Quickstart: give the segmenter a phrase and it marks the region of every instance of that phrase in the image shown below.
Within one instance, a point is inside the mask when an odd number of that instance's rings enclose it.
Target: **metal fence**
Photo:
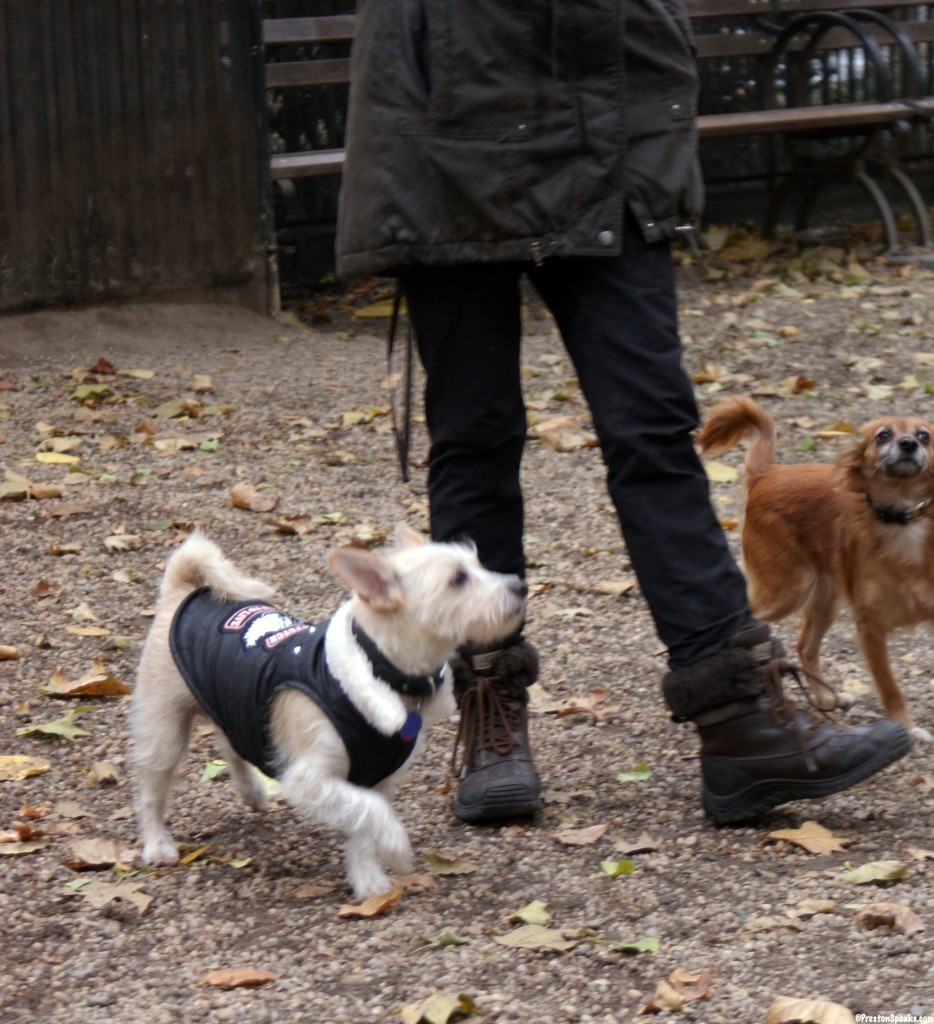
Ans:
[[[0,310],[45,304],[184,290],[234,289],[234,298],[260,309],[268,306],[260,149],[261,129],[257,114],[262,57],[258,0],[1,0],[0,5]]]

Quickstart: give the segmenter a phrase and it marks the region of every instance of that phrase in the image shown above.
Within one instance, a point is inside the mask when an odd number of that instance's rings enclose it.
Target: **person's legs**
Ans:
[[[422,362],[426,370],[425,409],[431,441],[428,478],[432,538],[439,541],[473,540],[483,565],[493,570],[524,575],[522,497],[519,473],[527,426],[520,377],[520,268],[512,263],[409,268],[401,278]],[[537,678],[538,662],[534,649],[517,635],[497,651],[464,651],[452,664],[461,719],[458,746],[464,745],[454,814],[463,820],[474,821],[530,814],[542,808],[541,788],[528,745],[527,686]]]
[[[621,257],[555,259],[530,272],[531,279],[554,314],[587,398],[606,462],[608,485],[632,562],[658,632],[668,648],[670,671],[664,675],[662,692],[674,720],[694,722],[701,738],[702,801],[707,814],[717,822],[741,820],[792,799],[817,797],[845,789],[902,756],[911,747],[908,732],[890,720],[846,730],[791,710],[781,688],[781,676],[796,671],[785,661],[766,624],[751,619],[744,582],[711,507],[707,479],[690,437],[698,419],[691,385],[682,368],[672,265],[667,244],[646,245],[630,218]]]
[[[711,507],[707,477],[690,436],[699,421],[692,386],[682,367],[672,260],[668,244],[643,244],[637,225],[629,220],[621,257],[555,259],[532,272],[532,281],[555,316],[590,408],[607,467],[607,483],[636,574],[673,668],[689,665],[722,648],[750,619],[744,578],[733,560],[722,529]]]

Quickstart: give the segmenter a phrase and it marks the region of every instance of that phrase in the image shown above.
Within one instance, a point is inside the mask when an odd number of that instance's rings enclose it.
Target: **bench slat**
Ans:
[[[263,20],[263,36],[265,45],[275,45],[314,42],[347,41],[353,39],[356,17],[352,14],[314,17],[270,19]]]
[[[266,88],[293,88],[331,84],[347,84],[350,79],[350,59],[340,58],[289,62],[271,63],[266,64]]]

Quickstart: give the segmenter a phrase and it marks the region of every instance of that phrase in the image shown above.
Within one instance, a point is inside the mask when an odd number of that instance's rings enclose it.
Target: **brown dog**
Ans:
[[[842,602],[850,603],[861,647],[888,717],[905,725],[917,740],[933,741],[932,733],[914,725],[891,669],[887,648],[887,635],[898,628],[934,621],[934,458],[931,447],[934,426],[919,418],[880,418],[860,428],[836,465],[812,463],[783,466],[775,465],[774,420],[762,407],[747,398],[731,398],[715,406],[697,439],[702,450],[713,454],[727,450],[747,436],[755,439],[746,456],[748,498],[742,537],[743,555],[754,615],[773,622],[799,611],[804,615],[797,650],[803,668],[815,677],[812,686],[818,705],[831,708],[838,699],[830,686],[821,682],[819,655],[823,636],[835,620]]]

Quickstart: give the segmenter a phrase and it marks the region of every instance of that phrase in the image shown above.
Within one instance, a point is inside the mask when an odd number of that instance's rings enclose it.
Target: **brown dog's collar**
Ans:
[[[914,505],[900,508],[889,506],[878,505],[867,497],[868,504],[880,521],[887,524],[907,525],[916,521],[927,513],[932,504],[932,499],[926,499]]]

